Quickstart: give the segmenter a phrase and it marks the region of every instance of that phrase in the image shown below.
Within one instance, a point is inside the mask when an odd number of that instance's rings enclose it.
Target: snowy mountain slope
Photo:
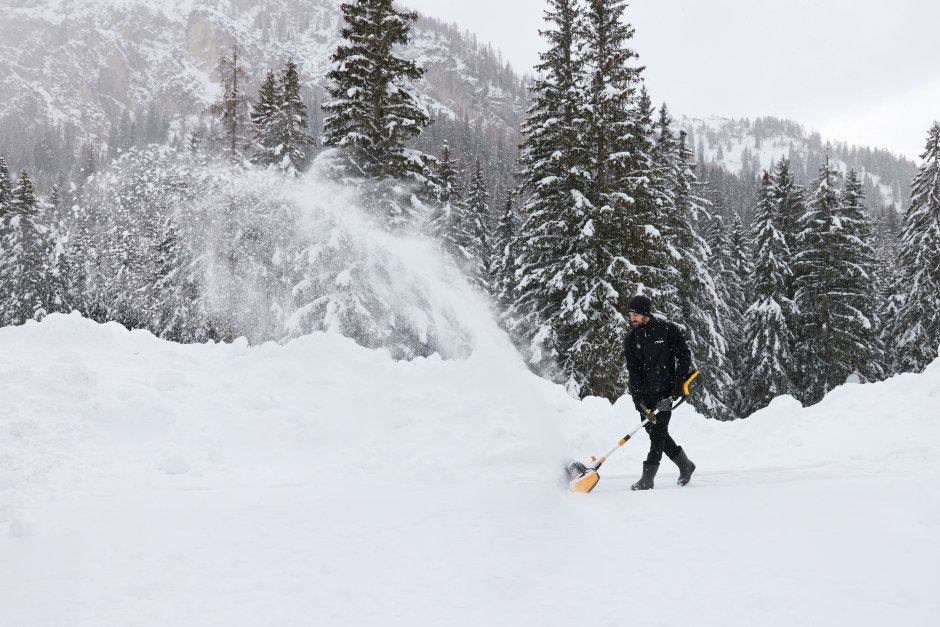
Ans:
[[[940,427],[933,418],[940,395],[940,366],[873,385],[846,385],[809,410],[784,397],[747,420],[718,424],[684,409],[674,417],[673,432],[700,467],[690,486],[679,490],[667,461],[652,493],[628,493],[647,446],[642,434],[606,465],[600,487],[589,496],[567,494],[556,486],[559,457],[603,451],[636,420],[628,402],[577,401],[526,371],[481,309],[468,301],[465,323],[475,329],[476,350],[467,360],[397,362],[338,336],[317,334],[284,345],[175,345],[118,326],[58,315],[21,327],[0,329],[0,443],[0,625],[129,625],[578,624],[927,625],[940,608],[935,592],[940,518]]]
[[[30,136],[49,123],[69,123],[79,136],[107,142],[110,123],[122,114],[154,107],[167,112],[188,114],[202,110],[218,95],[212,74],[220,54],[238,40],[253,91],[267,69],[280,68],[289,56],[297,60],[305,86],[321,97],[329,59],[338,42],[341,19],[338,0],[272,0],[262,3],[238,0],[5,0],[0,20],[0,78],[0,124],[16,121],[19,129],[6,140]],[[482,117],[485,123],[504,127],[514,123],[524,109],[522,83],[511,73],[492,71],[496,53],[468,40],[462,32],[425,18],[418,24],[409,54],[422,60],[429,72],[419,87],[432,109],[444,115]]]
[[[773,118],[759,118],[755,120],[740,120],[713,116],[705,118],[684,117],[676,123],[690,134],[692,145],[701,163],[716,163],[731,173],[753,176],[785,158],[789,158],[799,182],[805,183],[815,178],[818,169],[827,154],[844,174],[850,168],[856,168],[869,190],[868,196],[874,206],[893,204],[899,209],[906,205],[910,195],[910,182],[916,172],[916,165],[908,159],[882,150],[850,146],[841,142],[824,141],[818,133],[811,133],[795,122]]]
[[[217,97],[219,88],[212,74],[220,52],[239,41],[253,96],[266,70],[280,68],[289,56],[297,60],[314,127],[318,127],[329,58],[338,43],[341,20],[338,0],[270,0],[263,3],[235,0],[0,0],[0,144],[7,158],[18,168],[28,164],[49,178],[70,167],[86,139],[100,147],[119,136],[126,114],[142,126],[151,114],[158,118],[147,126],[161,127],[164,117],[200,113]],[[494,176],[508,186],[520,127],[527,105],[525,84],[490,46],[479,44],[469,32],[424,17],[415,26],[413,41],[406,54],[419,59],[428,71],[418,87],[432,113],[457,125]],[[825,152],[824,140],[793,122],[772,119],[734,120],[714,117],[682,119],[706,162],[717,162],[733,173],[765,167],[782,156],[791,156],[801,181],[812,179]],[[915,164],[884,151],[849,147],[836,141],[833,156],[845,166],[860,167],[883,202],[900,205],[907,201]],[[444,131],[438,123],[427,130],[419,146],[435,153],[445,139],[455,140],[455,130]],[[162,132],[147,137],[144,142],[166,140]],[[497,168],[493,159],[506,160]]]

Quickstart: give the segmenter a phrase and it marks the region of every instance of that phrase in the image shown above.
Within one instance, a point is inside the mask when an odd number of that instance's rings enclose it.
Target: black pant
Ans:
[[[650,450],[646,462],[650,464],[656,464],[660,463],[664,452],[671,460],[678,454],[681,448],[673,439],[668,432],[668,426],[671,416],[671,412],[662,412],[656,416],[656,423],[647,423],[644,427],[650,438]],[[646,417],[641,414],[642,419]]]

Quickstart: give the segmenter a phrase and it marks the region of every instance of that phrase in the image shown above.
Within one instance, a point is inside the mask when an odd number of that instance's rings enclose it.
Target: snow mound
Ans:
[[[605,450],[636,422],[630,401],[626,398],[613,405],[594,397],[578,403],[557,387],[531,374],[498,332],[477,328],[477,349],[465,360],[443,360],[439,357],[395,362],[383,351],[365,349],[340,335],[317,333],[280,345],[273,342],[250,348],[243,339],[230,344],[179,345],[112,323],[100,325],[76,315],[54,315],[41,322],[0,329],[0,378],[5,390],[0,412],[0,487],[23,498],[134,476],[151,483],[182,475],[244,478],[304,469],[321,477],[395,477],[427,474],[452,478],[488,477],[496,473],[530,480],[555,481],[559,461],[567,455],[582,457]],[[900,375],[880,384],[847,384],[833,391],[821,404],[804,409],[791,397],[782,397],[747,420],[725,423],[704,420],[687,407],[677,411],[671,431],[703,467],[849,465],[873,462],[896,466],[936,459],[940,430],[934,417],[940,393],[940,361],[920,375]],[[611,463],[642,458],[646,444],[642,436]]]
[[[678,490],[675,467],[665,459],[652,493],[630,493],[648,445],[642,433],[608,461],[592,495],[573,495],[557,487],[561,457],[601,454],[638,421],[630,401],[575,400],[529,372],[496,335],[480,337],[472,355],[460,361],[432,357],[403,363],[335,334],[315,334],[283,344],[176,345],[114,324],[97,325],[76,315],[53,315],[42,321],[0,331],[0,556],[0,624],[35,626],[122,624],[182,626],[492,624],[694,624],[699,625],[928,624],[940,609],[935,590],[940,506],[935,489],[940,476],[940,365],[878,384],[841,386],[812,409],[782,397],[747,420],[725,423],[705,420],[686,407],[676,412],[669,429],[699,467],[690,485]]]
[[[100,325],[75,315],[51,315],[42,322],[0,329],[0,374],[5,396],[0,411],[0,436],[6,445],[0,451],[0,485],[35,494],[132,476],[153,482],[167,475],[251,476],[298,466],[314,469],[318,475],[411,475],[428,472],[460,477],[497,469],[519,476],[541,477],[557,464],[565,449],[557,415],[577,411],[577,404],[559,389],[529,373],[507,344],[481,346],[466,360],[444,360],[437,356],[396,363],[383,351],[366,349],[337,334],[316,333],[282,345],[270,343],[250,348],[244,340],[228,344],[181,345],[163,341],[144,331],[129,331],[115,323]]]

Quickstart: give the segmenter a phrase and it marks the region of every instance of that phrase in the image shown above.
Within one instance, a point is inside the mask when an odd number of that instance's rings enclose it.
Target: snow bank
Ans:
[[[338,335],[317,333],[288,343],[249,347],[243,340],[231,344],[177,345],[113,323],[100,325],[75,315],[50,315],[45,321],[0,330],[0,376],[5,394],[0,410],[0,484],[12,502],[134,476],[149,482],[176,475],[246,477],[301,466],[324,476],[413,476],[427,473],[454,478],[472,478],[494,473],[554,483],[559,462],[565,455],[581,458],[605,450],[635,422],[631,404],[625,398],[613,406],[601,399],[573,400],[561,388],[531,375],[506,343],[491,333],[468,359],[446,361],[436,357],[396,363],[384,352],[365,349]],[[821,404],[804,409],[791,397],[782,397],[748,419],[729,424],[705,420],[686,407],[678,411],[671,430],[704,468],[798,467],[813,464],[846,467],[860,464],[898,467],[936,462],[940,432],[936,408],[940,400],[940,361],[920,375],[900,375],[880,384],[847,384],[833,391]],[[645,451],[645,435],[609,463],[632,470]]]
[[[513,476],[537,478],[553,475],[566,449],[559,427],[578,405],[560,389],[530,374],[505,340],[481,341],[471,358],[444,361],[437,356],[405,362],[392,361],[385,352],[365,349],[340,335],[317,333],[281,345],[270,343],[250,348],[244,340],[230,344],[182,345],[166,342],[145,331],[129,331],[115,323],[99,325],[75,315],[51,315],[42,322],[0,330],[0,378],[5,392],[0,414],[0,487],[17,495],[17,502],[132,476],[143,482],[159,482],[167,475],[248,477],[300,466],[325,475],[409,476],[429,472],[446,476],[474,476],[486,470],[510,472]]]
[[[560,388],[531,375],[494,330],[481,326],[475,352],[465,360],[418,359],[400,363],[337,335],[316,334],[284,344],[177,345],[113,324],[99,325],[75,316],[54,315],[41,322],[0,330],[0,609],[0,624],[39,626],[121,624],[154,625],[589,624],[926,624],[940,609],[935,593],[940,511],[935,487],[940,477],[940,362],[921,375],[902,375],[880,384],[843,386],[809,410],[784,397],[748,419],[728,424],[704,420],[686,407],[676,413],[671,430],[699,467],[690,487],[676,488],[676,469],[666,460],[652,493],[630,493],[648,442],[642,433],[604,466],[600,486],[590,495],[572,495],[557,488],[561,457],[603,452],[637,420],[629,401],[573,400]]]

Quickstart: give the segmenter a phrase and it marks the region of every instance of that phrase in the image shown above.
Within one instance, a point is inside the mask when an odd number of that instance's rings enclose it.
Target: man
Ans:
[[[645,419],[644,406],[655,410],[659,405],[671,407],[672,398],[682,396],[681,385],[692,372],[691,354],[681,330],[675,324],[655,318],[652,314],[652,302],[648,297],[639,295],[633,298],[629,306],[630,323],[633,328],[627,336],[625,347],[626,366],[629,373],[629,389],[635,406]],[[664,452],[679,467],[680,475],[677,483],[682,487],[689,482],[695,466],[667,432],[671,411],[657,414],[655,423],[646,423],[645,428],[650,438],[650,450],[644,465],[641,479],[631,486],[631,490],[647,490],[654,488],[654,479]]]

